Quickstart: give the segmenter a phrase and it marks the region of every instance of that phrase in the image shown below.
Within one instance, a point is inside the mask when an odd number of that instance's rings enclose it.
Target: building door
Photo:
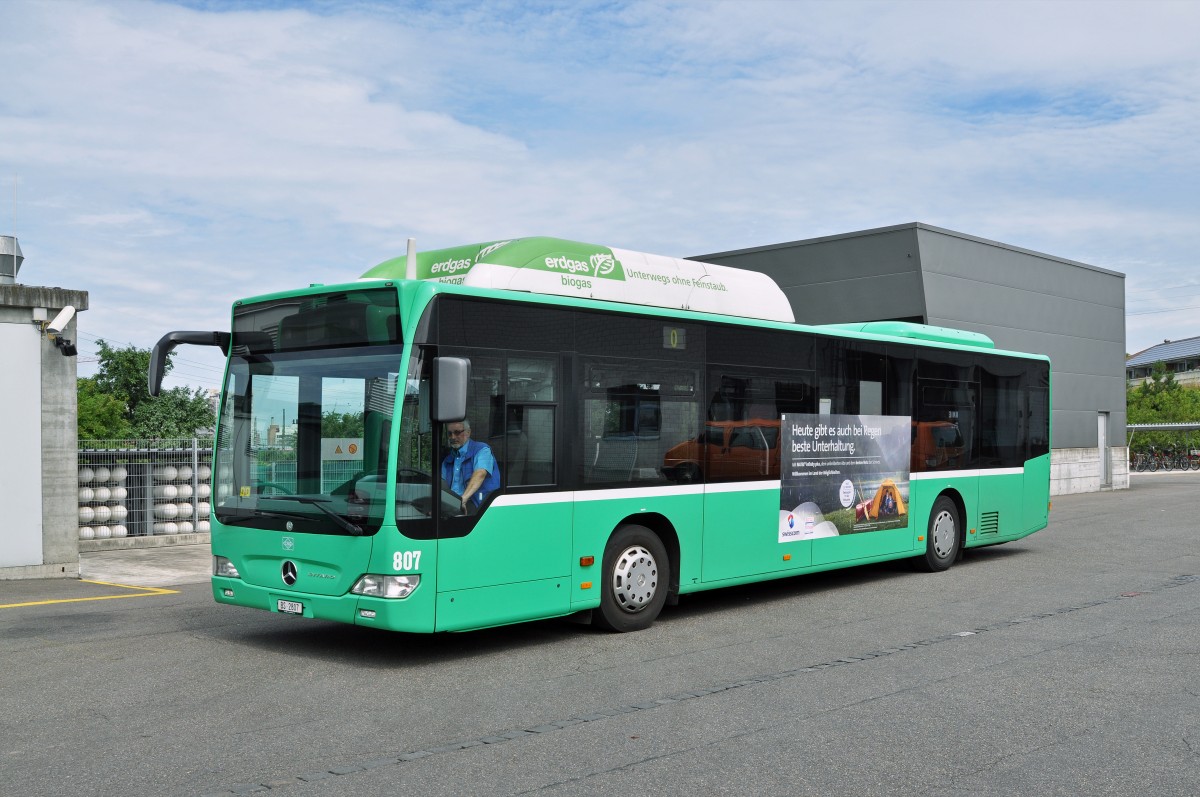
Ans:
[[[1112,488],[1112,469],[1111,450],[1108,444],[1107,428],[1109,413],[1105,412],[1098,412],[1098,446],[1100,461],[1100,488]]]

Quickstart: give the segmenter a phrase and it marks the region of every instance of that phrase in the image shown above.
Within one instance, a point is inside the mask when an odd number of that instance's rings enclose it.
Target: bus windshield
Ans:
[[[384,519],[384,491],[354,489],[360,481],[386,473],[389,441],[402,353],[395,291],[372,290],[257,304],[235,309],[231,357],[218,432],[215,515],[224,524],[286,531],[357,536],[377,532]]]

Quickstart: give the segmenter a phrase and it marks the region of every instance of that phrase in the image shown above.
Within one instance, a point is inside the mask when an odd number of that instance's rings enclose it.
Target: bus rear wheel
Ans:
[[[937,498],[930,512],[926,538],[926,550],[923,556],[917,557],[915,561],[919,568],[928,572],[937,572],[946,570],[952,565],[959,553],[961,543],[960,538],[961,519],[956,505],[949,497],[944,495]]]
[[[597,626],[614,632],[627,632],[645,629],[652,624],[665,604],[670,582],[670,563],[665,547],[657,535],[644,526],[630,524],[620,527],[611,537],[605,549],[603,564],[601,606],[592,619]]]

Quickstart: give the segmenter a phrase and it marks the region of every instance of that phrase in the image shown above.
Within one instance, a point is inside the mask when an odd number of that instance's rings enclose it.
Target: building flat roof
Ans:
[[[911,222],[902,224],[853,232],[740,249],[693,256],[698,260],[739,255],[783,249],[793,247],[895,232],[905,230],[925,230],[1011,251],[1057,262],[1125,279],[1124,273],[1103,268],[1057,256],[1031,250],[919,222]]]

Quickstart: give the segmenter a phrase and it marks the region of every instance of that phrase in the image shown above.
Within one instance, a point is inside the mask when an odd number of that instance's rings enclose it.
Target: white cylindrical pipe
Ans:
[[[409,280],[413,280],[417,279],[417,267],[415,238],[409,237],[407,243],[405,278]]]

